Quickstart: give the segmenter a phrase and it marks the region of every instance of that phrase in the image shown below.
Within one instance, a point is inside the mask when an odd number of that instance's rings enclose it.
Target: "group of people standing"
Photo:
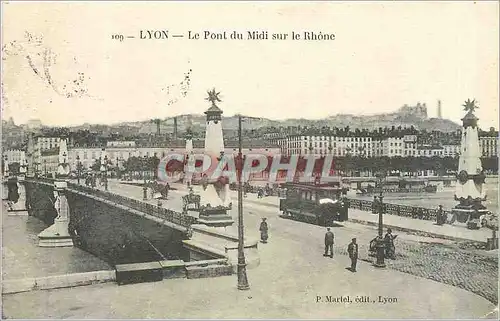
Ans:
[[[351,262],[351,266],[350,268],[351,272],[356,272],[356,269],[358,257],[358,246],[356,238],[352,238],[351,242],[348,246],[347,251],[349,255]],[[332,229],[328,227],[325,236],[325,251],[323,256],[333,258],[333,248],[335,241],[334,233],[330,230]]]
[[[395,246],[394,241],[398,235],[392,235],[392,230],[389,228],[384,238],[385,252],[385,258],[395,259]],[[358,257],[358,246],[356,238],[352,238],[348,246],[347,251],[351,260],[351,266],[350,270],[356,273],[356,269]],[[330,228],[328,228],[324,238],[325,248],[324,255],[322,256],[333,258],[333,249],[335,241],[334,235]],[[375,248],[377,238],[370,242],[370,251],[376,251],[376,246]]]
[[[94,188],[96,188],[98,183],[98,178],[96,174],[92,173],[93,174],[87,174],[85,177],[85,185]]]

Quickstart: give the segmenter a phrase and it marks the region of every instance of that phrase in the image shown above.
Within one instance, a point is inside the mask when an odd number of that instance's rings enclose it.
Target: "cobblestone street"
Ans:
[[[425,278],[464,289],[479,295],[496,304],[498,303],[498,259],[496,255],[488,254],[480,250],[461,249],[461,243],[435,243],[397,239],[396,244],[396,260],[385,259],[388,268]],[[371,262],[375,259],[368,256],[367,240],[358,236],[358,240],[360,252],[360,260]],[[336,254],[347,255],[346,244],[336,245]]]
[[[498,257],[482,254],[477,250],[464,250],[455,245],[450,245],[431,243],[427,244],[423,243],[400,242],[399,246],[400,250],[395,261],[390,261],[388,266],[393,269],[458,287],[477,294],[496,304],[498,303]]]

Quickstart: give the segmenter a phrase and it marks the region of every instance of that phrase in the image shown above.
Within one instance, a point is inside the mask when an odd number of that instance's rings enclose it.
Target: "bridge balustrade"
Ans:
[[[418,219],[429,220],[434,221],[436,220],[438,209],[430,209],[422,207],[403,205],[387,203],[384,203],[385,207],[385,213],[387,214]],[[371,211],[373,203],[373,201],[352,199],[349,199],[349,207],[355,209],[359,209],[365,211]],[[452,212],[449,210],[443,210],[443,213],[447,215]]]
[[[101,198],[130,208],[156,217],[182,226],[187,227],[196,222],[196,218],[191,216],[185,215],[179,212],[164,208],[138,200],[130,198],[114,193],[72,183],[68,183],[68,187],[75,190],[100,197]]]

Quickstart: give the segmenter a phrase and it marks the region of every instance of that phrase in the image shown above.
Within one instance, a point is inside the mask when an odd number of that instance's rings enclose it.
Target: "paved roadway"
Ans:
[[[76,247],[68,248],[42,248],[38,246],[38,239],[37,235],[47,227],[44,223],[36,218],[27,216],[27,214],[18,212],[15,214],[25,214],[16,216],[9,216],[4,201],[2,204],[2,279],[18,279],[86,272],[112,269],[108,264],[94,256]]]
[[[397,232],[398,238],[396,243],[397,251],[397,260],[387,260],[388,267],[392,269],[462,288],[482,296],[493,302],[498,302],[498,266],[497,253],[493,253],[467,248],[467,244],[454,242],[442,239],[418,236],[413,234]],[[323,240],[325,228],[313,225],[280,218],[278,208],[273,206],[278,204],[278,199],[274,197],[257,199],[255,194],[249,193],[244,204],[245,236],[259,239],[258,228],[262,217],[267,217],[270,228],[270,238],[280,237],[286,240],[299,240],[310,244],[312,252],[321,254],[323,250]],[[357,237],[359,246],[361,259],[371,263],[372,258],[368,256],[368,244],[377,234],[377,227],[348,222],[344,222],[342,227],[333,227],[336,238],[335,253],[347,257],[346,248],[352,237]],[[475,240],[485,240],[487,230],[473,231],[469,230],[462,226],[435,226],[433,222],[400,217],[392,215],[385,215],[385,222],[390,224],[438,234]],[[110,191],[126,196],[142,200],[142,189],[137,186],[127,185],[112,181],[109,186]],[[180,210],[182,202],[180,197],[186,194],[186,186],[178,184],[173,184],[178,190],[171,191],[168,200],[162,202],[162,206],[176,210]],[[350,210],[350,216],[361,220],[376,221],[378,216],[358,210]],[[232,216],[236,222],[233,226],[228,228],[236,234],[237,220],[236,191],[231,191],[233,202]],[[149,199],[148,203],[157,204],[156,200]]]
[[[374,268],[370,263],[362,261],[358,263],[358,273],[352,273],[345,268],[350,264],[344,250],[351,237],[357,237],[361,247],[361,255],[366,258],[366,245],[376,232],[375,228],[351,223],[333,229],[336,236],[335,255],[333,259],[322,257],[324,231],[323,227],[282,219],[276,209],[247,201],[244,212],[246,232],[250,237],[258,237],[258,227],[261,217],[267,217],[270,228],[269,244],[259,244],[260,267],[247,270],[251,291],[238,291],[236,287],[236,276],[194,280],[167,280],[156,283],[119,286],[108,284],[42,292],[33,292],[4,296],[4,316],[15,318],[250,318],[462,318],[497,317],[493,312],[495,306],[480,296],[459,288],[393,270],[399,264],[427,272],[424,266],[418,265],[422,256],[428,256],[420,250],[429,244],[439,242],[452,248],[451,242],[404,234],[400,234],[397,245],[400,253],[398,260],[389,262],[389,268],[381,270]],[[469,278],[479,278],[483,283],[483,273],[471,271],[472,267],[464,273],[456,273],[460,268],[456,257],[451,258],[436,253],[427,258],[434,268],[452,268],[447,274],[458,277],[464,282]],[[122,194],[142,198],[142,188],[110,183],[110,190],[118,191]],[[172,192],[169,201],[163,201],[164,206],[175,207],[180,204],[179,197],[181,193]],[[350,296],[353,303],[328,303],[326,297]],[[369,296],[369,303],[355,303],[356,296]],[[398,300],[392,303],[379,303],[379,296]],[[492,279],[490,283],[496,284],[496,274],[484,276]],[[232,215],[237,218],[235,205]],[[412,257],[408,254],[412,251],[417,254]]]

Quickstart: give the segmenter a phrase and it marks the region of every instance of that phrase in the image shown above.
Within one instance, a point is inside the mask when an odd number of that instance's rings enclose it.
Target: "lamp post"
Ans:
[[[9,176],[8,175],[9,170],[8,163],[8,159],[7,155],[4,155],[4,161],[3,172],[5,177]]]
[[[108,191],[108,180],[107,173],[108,163],[108,159],[107,155],[105,155],[104,160],[104,170],[103,174],[105,189],[105,191]]]
[[[378,213],[379,217],[378,224],[378,235],[376,241],[376,246],[377,250],[375,267],[384,268],[386,267],[384,260],[385,258],[385,244],[383,236],[383,214],[385,208],[383,202],[383,180],[386,174],[381,171],[377,175],[379,182],[380,194],[379,199],[380,197]]]
[[[146,182],[147,184],[146,177],[146,168],[147,156],[145,155],[143,159],[143,178],[144,182],[143,191],[143,200],[147,200],[147,189]]]
[[[244,253],[244,236],[243,213],[243,204],[242,181],[243,169],[242,146],[242,116],[238,114],[238,140],[239,142],[238,147],[239,175],[237,175],[238,183],[238,261],[237,268],[238,286],[237,286],[239,290],[247,290],[250,288],[248,282],[246,271],[246,265]]]
[[[119,178],[119,159],[117,156],[116,161],[116,174],[118,180]]]
[[[78,154],[76,157],[77,165],[76,163],[77,169],[77,183],[79,186],[80,182],[81,169],[80,158]]]
[[[47,164],[45,163],[47,163],[46,159],[43,160],[44,164],[44,174],[46,178],[47,176]]]

